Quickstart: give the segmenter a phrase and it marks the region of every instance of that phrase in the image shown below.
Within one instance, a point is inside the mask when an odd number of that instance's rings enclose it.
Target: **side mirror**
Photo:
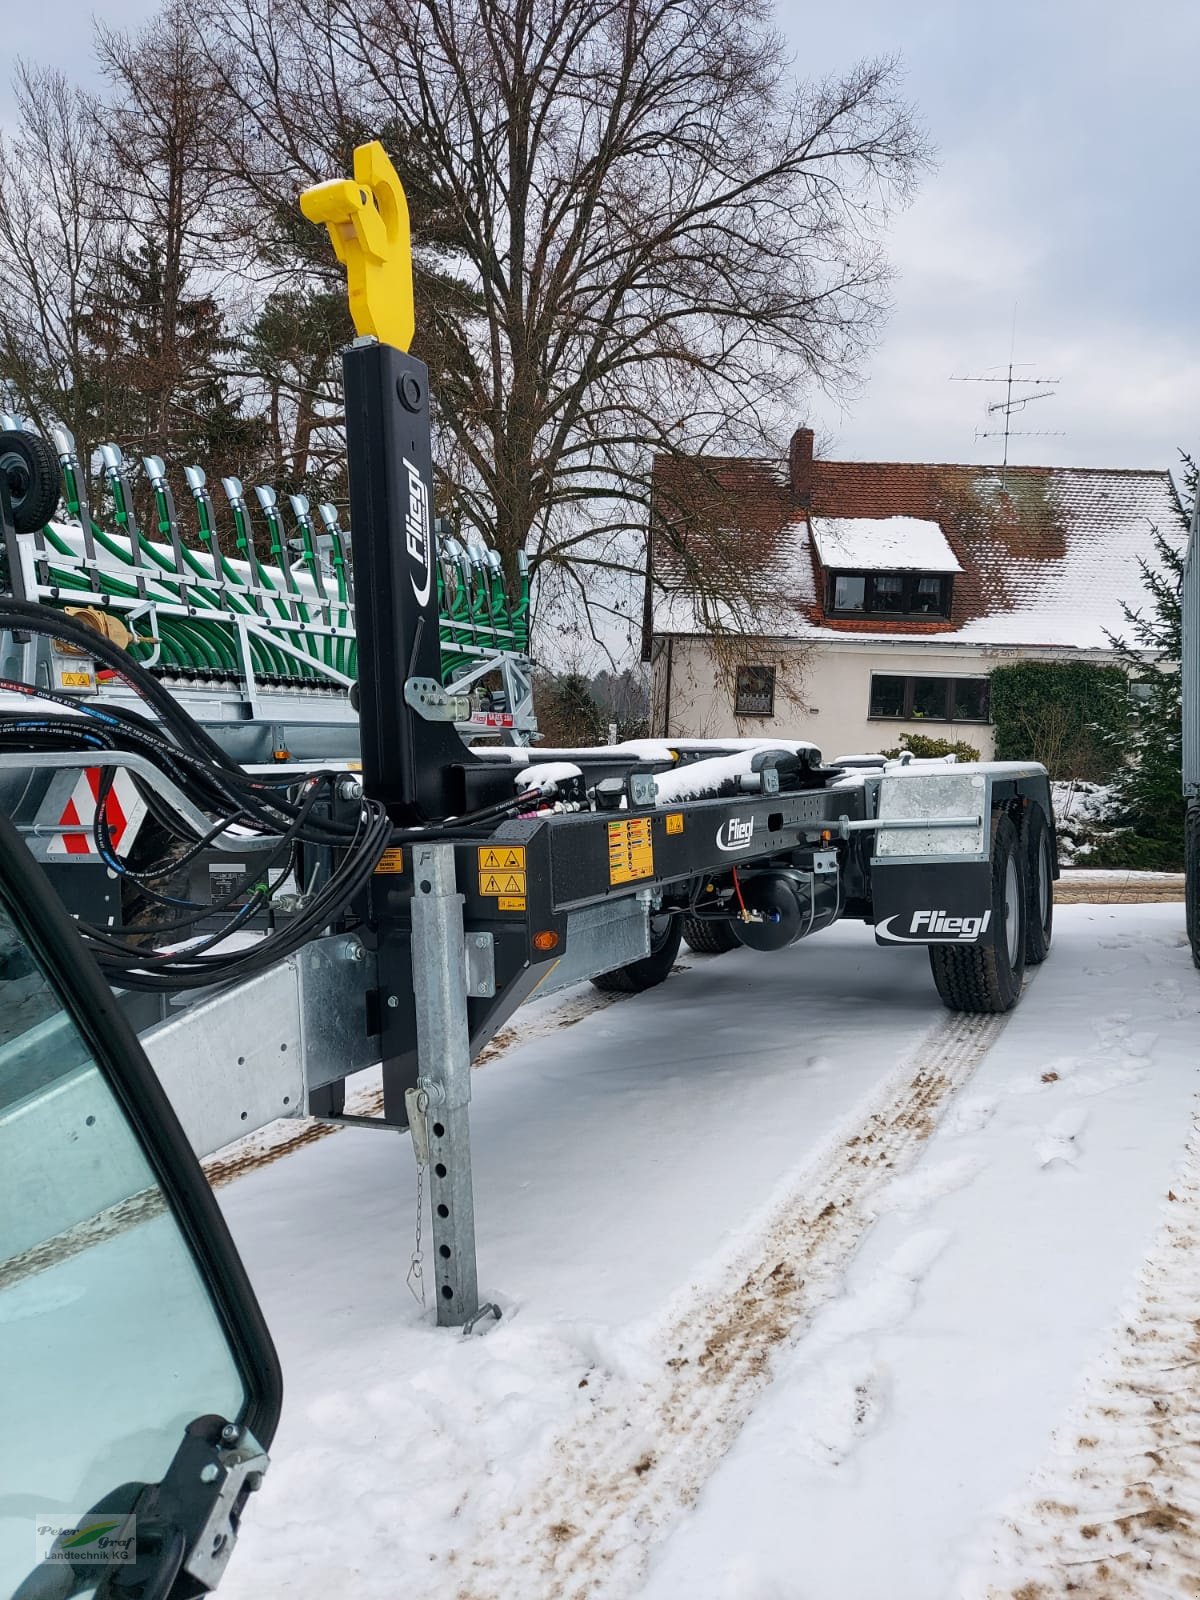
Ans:
[[[69,919],[10,822],[0,813],[0,1409],[5,1447],[0,1453],[0,1596],[21,1600],[62,1600],[79,1595],[180,1600],[215,1589],[235,1542],[243,1506],[263,1475],[281,1404],[281,1378],[270,1336],[208,1185],[145,1055]]]

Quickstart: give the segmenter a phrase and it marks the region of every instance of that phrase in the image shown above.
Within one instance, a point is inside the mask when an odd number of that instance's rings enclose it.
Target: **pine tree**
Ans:
[[[1113,802],[1108,821],[1120,831],[1096,852],[1097,863],[1153,870],[1182,870],[1185,805],[1182,795],[1182,623],[1181,590],[1185,552],[1157,528],[1153,531],[1155,562],[1138,562],[1148,599],[1140,607],[1122,606],[1129,634],[1109,637],[1128,678],[1129,701],[1112,723],[1122,731],[1108,736],[1122,758],[1112,785]],[[1198,468],[1192,458],[1181,451],[1184,514],[1190,515],[1197,488]]]
[[[243,414],[240,398],[231,388],[225,369],[232,347],[219,303],[204,289],[185,284],[171,297],[166,292],[161,253],[151,244],[143,244],[125,254],[114,254],[101,262],[93,284],[90,309],[80,320],[85,343],[94,357],[93,368],[102,378],[103,437],[117,437],[129,454],[156,453],[173,462],[202,464],[213,480],[223,473],[242,473],[259,452],[262,423]]]
[[[546,747],[573,748],[605,744],[607,736],[607,717],[594,697],[588,677],[577,669],[558,675],[544,675],[535,681],[535,701],[538,724]]]

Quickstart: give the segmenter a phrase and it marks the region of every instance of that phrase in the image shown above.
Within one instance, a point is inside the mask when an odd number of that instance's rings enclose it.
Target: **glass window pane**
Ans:
[[[862,576],[837,574],[834,579],[834,610],[839,611],[862,611],[865,607],[866,579]]]
[[[73,1522],[122,1485],[161,1480],[192,1420],[212,1412],[234,1419],[243,1405],[242,1382],[197,1266],[126,1116],[33,951],[9,917],[0,909],[0,1337],[6,1375],[3,1423],[6,1437],[21,1444],[0,1454],[0,1594],[10,1594],[36,1565],[37,1528]]]
[[[913,614],[946,615],[946,580],[940,576],[920,576],[914,580],[911,601]]]
[[[874,575],[872,582],[873,593],[871,609],[876,612],[902,612],[904,602],[904,580],[901,574],[881,574]]]
[[[897,676],[873,675],[871,681],[870,716],[874,718],[899,718],[904,716],[904,699],[907,679]]]
[[[913,707],[912,714],[914,718],[925,718],[943,721],[947,719],[947,705],[950,680],[943,678],[914,678]]]
[[[987,698],[988,684],[987,679],[955,680],[953,715],[956,720],[988,721],[988,702]]]
[[[735,701],[735,715],[769,717],[773,715],[775,668],[771,666],[746,666],[738,668]]]

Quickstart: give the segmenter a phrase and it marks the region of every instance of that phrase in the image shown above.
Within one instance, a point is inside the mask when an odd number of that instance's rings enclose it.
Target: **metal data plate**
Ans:
[[[878,828],[874,859],[880,861],[945,859],[966,860],[986,859],[988,852],[988,823],[990,808],[986,775],[943,769],[939,771],[904,772],[880,778],[878,790],[878,818],[906,820],[977,817],[974,826],[951,828]]]

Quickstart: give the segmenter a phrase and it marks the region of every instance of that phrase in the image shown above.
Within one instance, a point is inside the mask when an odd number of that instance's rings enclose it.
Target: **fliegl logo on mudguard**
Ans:
[[[431,593],[433,568],[431,546],[428,490],[417,467],[405,457],[402,462],[408,474],[408,505],[405,528],[407,550],[415,570],[409,576],[417,602],[423,606],[427,604]]]
[[[753,838],[755,822],[753,817],[745,819],[731,817],[718,830],[716,836],[716,846],[723,851],[739,851],[749,847]]]
[[[903,914],[891,916],[876,927],[877,937],[894,942],[975,942],[986,933],[990,924],[992,913],[990,909],[981,914],[968,916],[951,916],[940,910],[919,910],[912,913],[907,932],[894,932],[891,925],[900,921]]]

